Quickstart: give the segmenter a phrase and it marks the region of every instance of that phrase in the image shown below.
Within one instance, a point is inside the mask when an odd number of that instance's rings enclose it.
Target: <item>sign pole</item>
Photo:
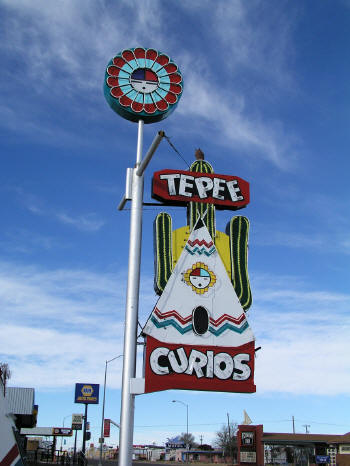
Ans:
[[[75,432],[74,450],[73,459],[73,463],[77,462],[76,461],[76,453],[77,437],[77,429]]]
[[[84,418],[83,435],[83,439],[82,452],[84,455],[85,457],[86,437],[86,431],[87,417],[88,403],[85,403],[85,411]]]
[[[135,395],[131,394],[130,385],[130,380],[136,376],[136,359],[137,337],[139,291],[141,252],[142,223],[143,183],[143,174],[138,175],[137,171],[141,163],[142,156],[143,136],[143,120],[138,120],[138,134],[136,163],[133,170],[132,193],[130,224],[129,261],[125,319],[124,350],[121,409],[120,426],[120,435],[119,466],[131,466],[132,459],[134,417],[134,401]]]

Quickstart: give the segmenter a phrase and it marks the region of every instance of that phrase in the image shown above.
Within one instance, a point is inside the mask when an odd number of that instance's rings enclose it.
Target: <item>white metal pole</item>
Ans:
[[[104,419],[105,399],[106,384],[107,366],[107,359],[105,362],[104,387],[103,399],[102,416],[101,428],[100,445],[100,453],[98,466],[102,466],[102,451],[103,447],[104,429]]]
[[[142,157],[143,135],[143,120],[139,120],[138,125],[138,134],[136,164],[133,171],[132,194],[130,226],[129,261],[127,290],[125,320],[124,347],[123,355],[124,354],[120,427],[119,450],[119,466],[131,466],[132,460],[134,418],[134,400],[135,396],[130,391],[130,380],[136,376],[136,357],[139,291],[141,252],[142,222],[143,184],[143,174],[140,176],[136,173],[141,162]]]

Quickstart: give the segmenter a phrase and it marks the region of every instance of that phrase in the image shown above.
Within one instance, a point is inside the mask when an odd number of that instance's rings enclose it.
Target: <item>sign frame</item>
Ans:
[[[75,403],[92,404],[99,404],[99,384],[83,383],[76,383],[75,386],[75,396],[74,401]],[[83,392],[84,388],[86,390],[86,394],[84,396]],[[89,395],[88,391],[91,391],[91,394]]]

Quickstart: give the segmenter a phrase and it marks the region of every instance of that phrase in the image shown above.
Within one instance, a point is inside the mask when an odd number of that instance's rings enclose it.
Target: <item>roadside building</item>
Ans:
[[[238,428],[238,460],[240,465],[247,464],[259,466],[270,466],[278,464],[301,466],[313,466],[319,464],[326,464],[330,466],[350,466],[350,432],[342,435],[322,434],[309,434],[275,433],[263,432],[263,425],[240,425]]]
[[[35,392],[34,388],[11,387],[7,387],[6,390],[5,399],[6,399],[9,411],[14,418],[15,424],[18,430],[22,428],[31,428],[35,427],[37,423],[38,405],[35,404]]]
[[[0,464],[10,466],[16,465],[17,466],[23,466],[24,460],[24,451],[16,423],[17,419],[13,412],[13,408],[9,405],[6,395],[8,390],[6,387],[6,380],[4,379],[0,367]]]
[[[262,440],[264,445],[265,459],[265,464],[276,464],[283,461],[286,464],[293,463],[293,456],[296,462],[302,463],[304,461],[309,461],[309,464],[317,464],[317,460],[331,466],[350,466],[350,432],[342,435],[322,434],[310,434],[266,433],[264,432]]]

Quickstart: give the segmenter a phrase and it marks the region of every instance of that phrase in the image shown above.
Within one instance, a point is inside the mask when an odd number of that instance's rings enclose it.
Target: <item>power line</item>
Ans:
[[[169,137],[165,135],[164,136],[164,137],[167,141],[171,147],[178,155],[186,164],[188,167],[189,169],[190,167],[190,165],[189,164],[181,154],[176,148],[170,140],[170,137]]]
[[[138,425],[134,427],[141,428],[162,427],[182,427],[185,425],[183,424],[162,424],[158,425]],[[191,427],[200,426],[213,426],[218,425],[220,426],[224,423],[220,422],[217,422],[219,423],[209,423],[191,424],[190,423]]]

